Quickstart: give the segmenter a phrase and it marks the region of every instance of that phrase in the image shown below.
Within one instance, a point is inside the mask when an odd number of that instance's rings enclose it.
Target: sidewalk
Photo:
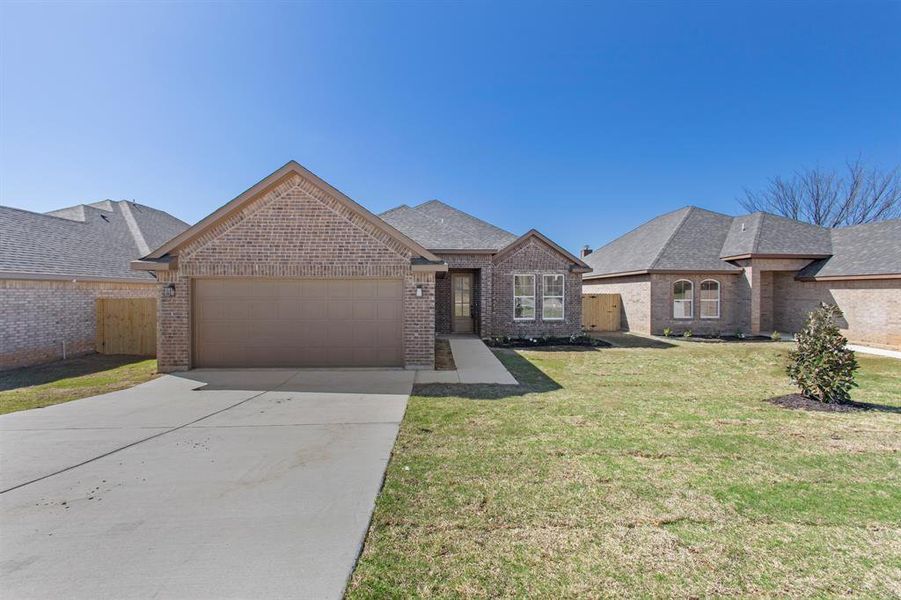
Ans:
[[[448,337],[457,370],[453,371],[420,370],[416,372],[415,384],[437,383],[458,384],[489,384],[518,385],[515,379],[484,343],[480,338],[472,337]]]
[[[864,346],[853,344],[848,344],[848,348],[856,352],[893,358],[897,359],[901,359],[901,351],[891,350]]]

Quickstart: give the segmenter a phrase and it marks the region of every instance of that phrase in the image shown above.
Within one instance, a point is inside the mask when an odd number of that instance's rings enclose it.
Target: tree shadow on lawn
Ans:
[[[495,354],[517,381],[518,385],[480,384],[416,384],[411,395],[425,397],[455,397],[479,400],[495,400],[535,393],[544,393],[559,390],[563,387],[513,349],[495,349]],[[556,347],[547,347],[525,348],[518,350],[551,351],[602,351],[603,349],[588,347],[560,346]]]
[[[88,354],[84,356],[77,357],[40,365],[18,368],[0,373],[0,391],[6,391],[50,383],[65,379],[98,373],[130,364],[144,361],[153,358],[145,356]]]

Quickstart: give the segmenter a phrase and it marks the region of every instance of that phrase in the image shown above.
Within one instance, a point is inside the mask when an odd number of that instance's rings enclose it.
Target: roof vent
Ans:
[[[743,223],[741,225],[741,230],[743,233],[746,229],[746,225],[747,224]]]

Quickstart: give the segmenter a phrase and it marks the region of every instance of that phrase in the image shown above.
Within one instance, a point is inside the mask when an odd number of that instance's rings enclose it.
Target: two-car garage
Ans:
[[[193,309],[194,367],[370,367],[403,366],[403,281],[399,279],[268,279],[241,278],[201,279],[193,280]]]

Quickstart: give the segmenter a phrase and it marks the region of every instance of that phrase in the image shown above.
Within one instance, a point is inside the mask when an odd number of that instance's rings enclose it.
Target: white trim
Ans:
[[[701,281],[699,288],[699,317],[702,319],[713,320],[721,318],[721,284],[718,280],[712,279],[706,279]],[[711,282],[716,284],[717,297],[716,298],[716,316],[703,316],[703,286],[706,282]],[[713,300],[708,300],[709,302]]]
[[[537,317],[536,297],[537,295],[537,281],[534,273],[513,273],[513,317],[514,321],[535,321]],[[532,305],[533,315],[530,317],[516,317],[516,298],[528,298],[532,297]],[[532,280],[532,296],[517,296],[516,291],[516,277],[530,277]]]
[[[560,273],[542,273],[542,309],[541,320],[555,322],[565,320],[565,296],[566,278],[564,274]],[[545,317],[545,299],[548,297],[555,298],[559,297],[561,300],[562,316],[553,318]],[[547,296],[545,280],[548,277],[560,277],[562,280],[561,296]]]
[[[673,319],[676,320],[690,320],[694,319],[694,283],[690,280],[684,279],[680,279],[673,282],[671,286],[672,311]],[[690,288],[690,298],[687,300],[677,300],[675,297],[675,285],[681,282],[685,282],[689,284]],[[676,302],[684,303],[686,302],[690,303],[691,310],[689,316],[676,316]]]

